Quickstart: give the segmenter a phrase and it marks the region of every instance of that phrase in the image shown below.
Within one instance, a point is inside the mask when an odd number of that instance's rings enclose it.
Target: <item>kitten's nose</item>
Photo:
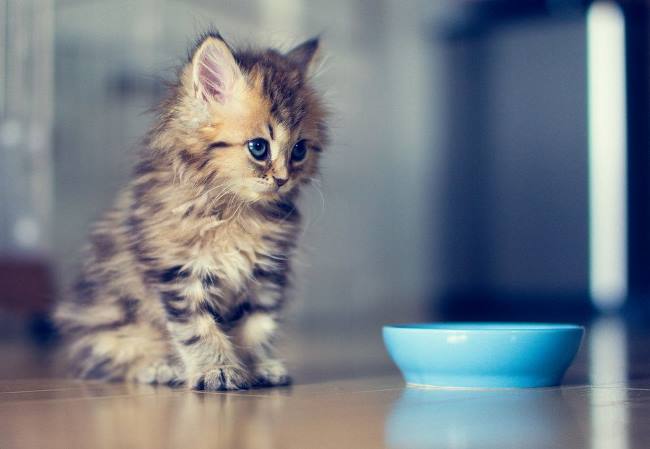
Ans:
[[[280,187],[284,185],[288,180],[288,178],[280,178],[273,176],[273,178],[275,181],[278,187]]]

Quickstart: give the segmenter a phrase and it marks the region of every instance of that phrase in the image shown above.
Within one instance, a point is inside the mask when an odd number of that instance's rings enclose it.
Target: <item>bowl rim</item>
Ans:
[[[420,333],[455,332],[485,333],[540,332],[544,333],[549,332],[574,331],[584,331],[585,327],[581,325],[572,323],[523,322],[426,322],[422,323],[412,323],[390,324],[382,326],[384,331],[391,330]]]

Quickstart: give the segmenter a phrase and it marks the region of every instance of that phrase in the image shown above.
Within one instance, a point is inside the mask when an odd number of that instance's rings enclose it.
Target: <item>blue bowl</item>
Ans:
[[[577,353],[584,333],[584,327],[570,324],[514,323],[430,323],[383,326],[383,337],[385,345],[391,357],[401,371],[407,384],[443,387],[508,388],[546,387],[559,385],[565,372]]]

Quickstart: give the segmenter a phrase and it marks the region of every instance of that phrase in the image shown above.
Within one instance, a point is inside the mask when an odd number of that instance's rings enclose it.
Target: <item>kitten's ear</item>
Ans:
[[[234,84],[242,74],[230,48],[219,35],[209,35],[197,47],[192,57],[192,79],[194,91],[197,97],[206,101],[215,100],[224,104],[231,96]]]
[[[289,51],[286,55],[292,62],[301,68],[302,72],[306,74],[311,72],[316,63],[319,46],[319,38],[315,37],[301,44]]]

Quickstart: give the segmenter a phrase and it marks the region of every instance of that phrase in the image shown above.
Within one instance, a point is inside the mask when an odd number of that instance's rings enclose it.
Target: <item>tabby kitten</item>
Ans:
[[[82,378],[132,381],[155,384],[185,384],[195,389],[224,390],[288,384],[289,378],[284,364],[273,355],[271,345],[285,300],[291,256],[299,230],[299,215],[294,203],[300,187],[317,174],[320,154],[327,141],[326,116],[321,99],[309,80],[319,40],[310,40],[285,54],[272,49],[234,51],[217,32],[210,32],[200,38],[161,107],[154,126],[145,139],[132,180],[119,196],[113,208],[94,226],[74,294],[60,303],[54,316],[68,342],[67,347],[73,369]]]

